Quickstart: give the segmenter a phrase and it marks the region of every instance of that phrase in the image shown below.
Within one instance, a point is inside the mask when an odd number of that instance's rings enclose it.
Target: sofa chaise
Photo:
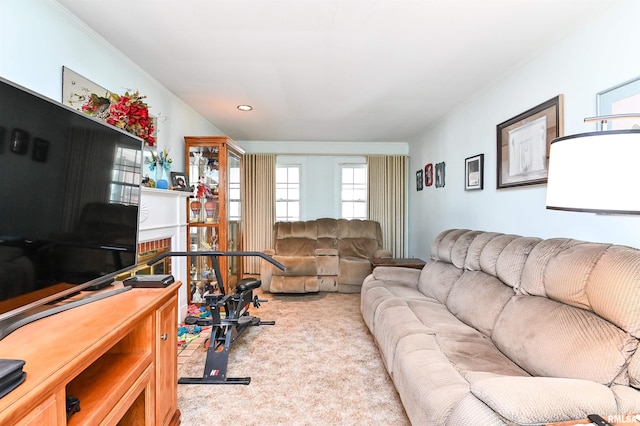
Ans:
[[[640,412],[640,355],[637,351],[640,334],[640,251],[629,247],[559,238],[545,240],[496,233],[455,229],[440,233],[432,243],[431,258],[421,271],[395,267],[377,267],[364,281],[361,293],[361,313],[377,344],[385,366],[394,383],[411,422],[416,425],[535,425],[586,418],[590,414],[598,414],[605,419],[624,419]]]
[[[274,224],[273,236],[274,248],[263,251],[287,267],[284,272],[276,268],[268,262],[262,260],[260,273],[263,290],[275,293],[302,293],[323,291],[347,293],[358,293],[365,277],[371,273],[370,257],[391,257],[391,252],[383,249],[381,226],[377,221],[354,219],[350,220],[342,219],[323,218],[314,220],[290,222],[278,222]]]

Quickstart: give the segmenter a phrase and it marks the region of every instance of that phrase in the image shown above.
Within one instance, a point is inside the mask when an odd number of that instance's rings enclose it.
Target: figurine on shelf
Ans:
[[[213,223],[217,220],[216,219],[217,202],[211,199],[208,199],[205,203],[206,218],[206,222],[209,223]]]
[[[190,208],[192,213],[191,222],[199,222],[200,214],[202,206],[202,203],[198,200],[194,200],[190,202]]]
[[[200,176],[198,183],[194,192],[194,196],[198,201],[200,208],[204,207],[206,215],[203,219],[200,216],[200,209],[198,209],[198,214],[194,213],[194,218],[190,221],[195,222],[202,222],[213,223],[217,221],[217,202],[213,200],[214,195],[210,188],[205,183],[205,176]],[[196,202],[197,201],[193,201],[192,204]]]
[[[195,197],[200,199],[201,198],[212,198],[213,194],[210,188],[205,184],[205,180],[204,176],[200,176],[198,182],[195,192]]]

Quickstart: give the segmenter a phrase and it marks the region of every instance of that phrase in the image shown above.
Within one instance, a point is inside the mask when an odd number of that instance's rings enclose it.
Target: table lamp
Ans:
[[[640,127],[627,130],[606,130],[560,137],[551,142],[548,176],[546,205],[547,209],[611,214],[640,214]],[[608,119],[636,117],[640,118],[640,114],[626,114],[624,115],[596,117],[585,119],[585,121],[601,121],[605,130]]]

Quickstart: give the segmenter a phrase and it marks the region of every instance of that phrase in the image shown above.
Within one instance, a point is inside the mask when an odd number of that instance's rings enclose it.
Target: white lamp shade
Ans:
[[[573,135],[555,139],[551,141],[546,204],[548,209],[623,214],[640,214],[640,186],[639,182],[640,164],[640,130],[606,131]]]

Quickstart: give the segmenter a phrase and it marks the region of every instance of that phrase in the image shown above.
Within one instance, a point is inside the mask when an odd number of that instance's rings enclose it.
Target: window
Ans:
[[[365,164],[343,164],[341,167],[341,217],[347,219],[367,219],[367,169]]]
[[[128,205],[137,204],[139,200],[139,185],[141,178],[140,169],[136,166],[142,163],[142,151],[134,149],[117,146],[116,149],[114,165],[112,173],[112,181],[110,187],[110,202]]]
[[[240,163],[239,158],[229,155],[229,196],[228,215],[230,221],[239,221],[241,218],[241,207],[240,192],[241,182],[239,162]]]
[[[276,167],[276,221],[295,221],[300,220],[300,165],[285,165]]]

